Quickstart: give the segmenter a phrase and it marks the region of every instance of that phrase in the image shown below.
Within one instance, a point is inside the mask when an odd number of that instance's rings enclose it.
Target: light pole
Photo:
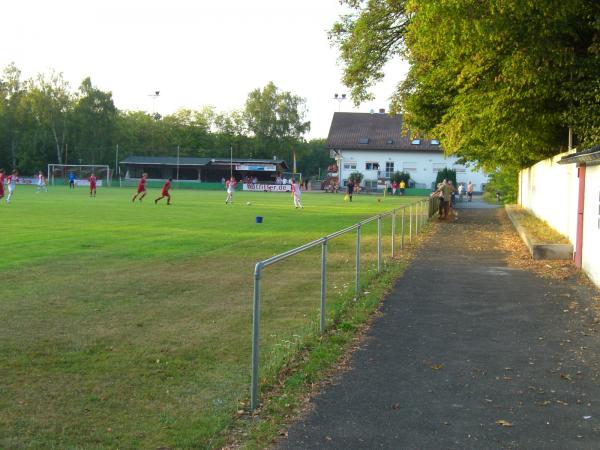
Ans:
[[[157,90],[152,94],[147,95],[152,98],[152,119],[156,122],[157,118],[155,110],[155,106],[156,100],[159,96],[161,92]],[[154,151],[154,124],[152,125],[151,136],[151,146]]]
[[[341,94],[335,93],[333,99],[338,101],[338,112],[341,111],[341,104],[345,99],[346,101],[346,94],[344,93]]]

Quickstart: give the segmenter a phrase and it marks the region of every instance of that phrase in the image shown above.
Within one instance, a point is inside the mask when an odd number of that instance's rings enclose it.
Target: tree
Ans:
[[[353,11],[333,26],[330,37],[339,46],[344,64],[344,81],[352,90],[353,99],[358,102],[368,97],[368,88],[382,77],[382,67],[390,59],[402,54],[410,64],[409,74],[400,84],[392,99],[392,111],[404,111],[405,121],[412,130],[440,138],[446,151],[490,169],[501,165],[520,167],[560,152],[567,146],[567,127],[571,126],[582,146],[590,145],[600,138],[600,49],[598,42],[600,6],[596,0],[575,0],[536,2],[512,0],[425,2],[413,0],[343,0]]]
[[[17,148],[19,141],[19,134],[23,131],[19,125],[19,117],[22,110],[22,102],[24,90],[21,78],[21,71],[12,63],[4,69],[0,81],[0,136],[2,139],[0,145],[9,149],[7,153],[10,157],[1,159],[0,163],[9,164],[13,167],[17,167]]]
[[[444,180],[452,181],[452,182],[455,187],[458,186],[456,174],[456,171],[452,169],[445,168],[437,172],[436,180],[435,182],[436,186]]]
[[[392,174],[391,179],[392,182],[400,183],[402,181],[406,182],[405,183],[407,187],[408,186],[410,178],[410,174],[407,172],[401,172],[397,171]]]
[[[256,89],[249,93],[245,106],[244,115],[247,128],[252,135],[256,138],[258,150],[258,156],[265,157],[270,157],[277,151],[283,150],[288,159],[291,155],[293,144],[299,141],[304,133],[310,130],[310,122],[304,120],[307,111],[305,99],[286,91],[281,91],[270,81],[263,89]]]
[[[62,74],[52,71],[47,77],[41,74],[37,76],[36,81],[30,81],[28,87],[29,93],[30,107],[34,117],[40,126],[48,129],[51,133],[55,147],[56,153],[56,161],[61,165],[63,161],[63,152],[67,138],[68,118],[73,106],[72,98],[72,94],[69,89],[69,84],[64,79]]]
[[[359,172],[352,172],[347,179],[353,181],[356,185],[360,185],[361,182],[363,178],[363,174]]]
[[[114,132],[116,124],[117,111],[113,101],[111,92],[104,92],[92,85],[91,79],[87,77],[82,82],[79,88],[79,92],[74,102],[70,123],[72,130],[71,148],[73,152],[77,151],[80,158],[85,160],[89,163],[107,163],[112,162]]]

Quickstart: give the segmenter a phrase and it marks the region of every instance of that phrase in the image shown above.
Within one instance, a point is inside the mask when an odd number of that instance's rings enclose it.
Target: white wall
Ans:
[[[356,150],[342,150],[342,159],[341,164],[342,170],[341,179],[345,180],[353,170],[344,170],[343,165],[347,163],[356,163],[356,171],[361,172],[366,180],[377,180],[377,171],[368,171],[364,168],[367,162],[378,162],[380,166],[380,171],[385,172],[387,162],[394,162],[394,171],[404,171],[407,164],[412,163],[415,170],[406,170],[411,175],[411,179],[429,189],[435,181],[437,174],[437,169],[446,167],[450,169],[465,169],[464,173],[457,170],[457,181],[466,183],[471,180],[476,191],[482,190],[482,185],[488,182],[487,176],[481,171],[474,171],[468,167],[453,165],[458,158],[452,157],[447,157],[441,152],[410,152],[400,151],[392,152]]]
[[[577,211],[579,188],[578,170],[576,164],[560,165],[556,162],[568,153],[565,153],[540,162],[529,168],[521,171],[519,175],[519,203],[559,232],[568,238],[575,248],[576,242]],[[600,166],[587,166],[584,208],[584,228],[583,235],[582,268],[599,287],[600,285]]]
[[[584,225],[583,236],[584,248],[582,252],[582,267],[596,284],[600,287],[600,164],[593,166],[588,166],[586,170],[586,181],[584,211]]]

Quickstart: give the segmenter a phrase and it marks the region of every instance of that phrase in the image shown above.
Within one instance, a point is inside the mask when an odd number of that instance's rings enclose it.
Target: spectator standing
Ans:
[[[399,186],[400,191],[400,195],[404,195],[405,191],[406,184],[404,180],[401,180]]]
[[[467,196],[468,202],[470,202],[472,201],[473,191],[473,185],[471,181],[469,181],[467,185]]]

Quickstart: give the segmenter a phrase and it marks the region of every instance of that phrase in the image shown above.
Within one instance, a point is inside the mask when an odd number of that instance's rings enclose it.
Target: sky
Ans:
[[[78,0],[20,0],[3,3],[3,25],[0,29],[0,68],[14,62],[26,78],[54,70],[62,73],[74,91],[85,77],[90,76],[93,84],[103,90],[112,92],[115,104],[119,109],[153,111],[166,115],[180,108],[198,109],[211,104],[218,112],[242,109],[249,92],[273,81],[277,87],[306,99],[311,129],[306,138],[327,137],[333,112],[340,110],[366,112],[389,107],[389,99],[397,83],[404,78],[407,68],[403,61],[392,61],[386,67],[386,79],[373,89],[376,99],[355,108],[349,100],[337,102],[333,95],[350,92],[341,83],[342,72],[337,50],[330,46],[326,33],[344,11],[338,0]],[[161,91],[157,99],[150,96],[156,91]]]

